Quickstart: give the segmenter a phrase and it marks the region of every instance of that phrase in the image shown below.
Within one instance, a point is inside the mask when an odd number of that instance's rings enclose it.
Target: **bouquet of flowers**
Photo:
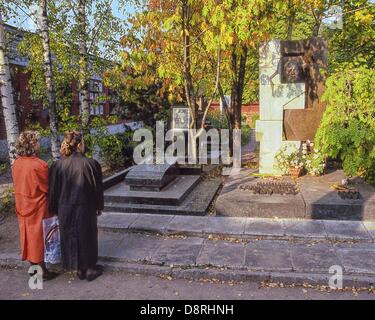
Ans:
[[[283,145],[277,153],[276,152],[275,158],[277,162],[277,167],[286,175],[290,174],[296,177],[300,176],[303,168],[310,175],[319,175],[323,173],[325,168],[325,160],[322,155],[322,154],[318,149],[314,148],[314,143],[308,140],[303,142],[300,150],[296,149],[297,148],[292,149],[286,145]]]
[[[321,175],[324,171],[326,164],[325,165],[325,160],[321,153],[319,149],[314,148],[314,144],[308,140],[302,146],[302,151],[303,153],[305,149],[306,150],[306,154],[304,156],[304,167],[308,174],[314,176]]]
[[[275,156],[277,163],[277,167],[286,175],[291,174],[291,171],[298,170],[302,170],[303,164],[303,162],[299,151],[296,148],[292,149],[284,144],[276,154]]]

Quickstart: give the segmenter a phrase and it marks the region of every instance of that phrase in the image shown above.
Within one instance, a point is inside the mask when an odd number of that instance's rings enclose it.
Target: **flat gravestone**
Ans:
[[[167,164],[140,164],[131,169],[125,178],[125,183],[130,186],[130,190],[144,191],[159,191],[165,186],[177,177],[179,170],[175,165]]]

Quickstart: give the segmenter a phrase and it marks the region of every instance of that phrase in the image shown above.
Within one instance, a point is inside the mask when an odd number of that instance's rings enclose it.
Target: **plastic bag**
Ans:
[[[52,264],[56,264],[61,262],[61,248],[60,241],[59,224],[58,219],[55,215],[55,217],[43,219],[43,223],[44,245],[44,262]]]

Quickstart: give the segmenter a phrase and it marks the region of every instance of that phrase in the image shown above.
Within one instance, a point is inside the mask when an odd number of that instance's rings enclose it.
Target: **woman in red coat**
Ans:
[[[40,138],[38,133],[33,131],[26,131],[21,133],[17,140],[16,145],[17,158],[13,164],[12,171],[16,204],[16,213],[18,218],[20,231],[20,244],[22,260],[27,260],[33,265],[40,265],[43,271],[43,278],[46,280],[56,277],[56,273],[48,271],[44,262],[44,244],[42,220],[48,216],[48,202],[47,198],[48,186],[48,167],[47,163],[37,157],[40,147],[39,140]]]

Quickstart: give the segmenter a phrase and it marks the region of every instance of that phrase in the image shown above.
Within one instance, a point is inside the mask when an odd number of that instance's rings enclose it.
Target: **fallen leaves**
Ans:
[[[294,288],[301,287],[303,293],[307,293],[309,291],[306,289],[313,289],[321,292],[325,292],[329,293],[334,292],[352,292],[353,296],[358,296],[359,293],[364,292],[375,294],[375,289],[373,286],[367,287],[345,287],[341,289],[336,288],[332,288],[326,285],[314,285],[309,283],[295,284],[297,283],[287,284],[281,282],[261,281],[259,288]]]

